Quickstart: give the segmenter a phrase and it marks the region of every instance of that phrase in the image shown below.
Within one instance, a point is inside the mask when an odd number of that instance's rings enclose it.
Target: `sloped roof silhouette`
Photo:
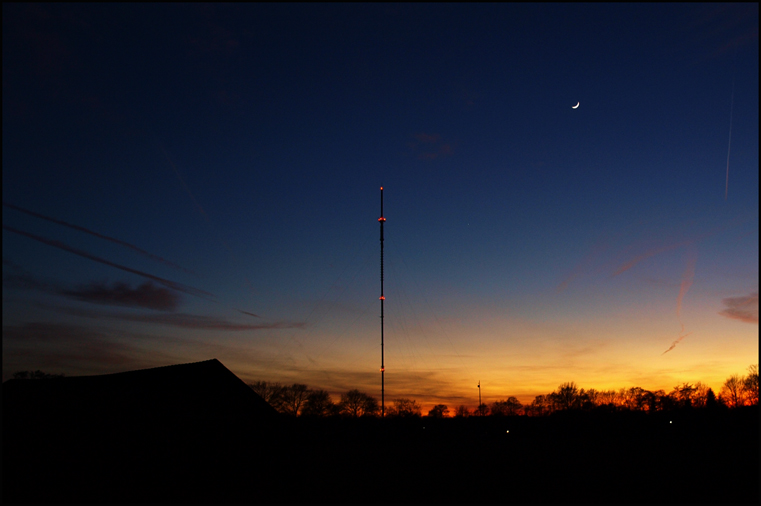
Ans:
[[[3,481],[13,484],[3,490],[3,500],[10,502],[145,502],[222,502],[220,492],[250,481],[240,463],[255,457],[262,467],[270,464],[283,437],[281,417],[273,408],[217,359],[207,361],[103,375],[41,379],[12,379],[2,384],[3,454]]]
[[[42,420],[57,419],[59,423],[70,422],[106,422],[110,425],[141,425],[145,422],[164,424],[200,425],[260,421],[276,418],[277,413],[272,407],[218,360],[213,360],[111,374],[35,380],[11,379],[2,385],[4,421],[15,424],[38,423]]]

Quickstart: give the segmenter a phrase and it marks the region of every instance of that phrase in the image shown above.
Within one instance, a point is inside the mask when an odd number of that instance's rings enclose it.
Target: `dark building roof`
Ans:
[[[218,360],[213,360],[112,374],[48,379],[12,379],[2,385],[3,453],[3,481],[14,485],[3,493],[3,500],[13,502],[60,502],[64,499],[109,502],[118,498],[178,500],[176,483],[183,483],[185,500],[200,500],[193,491],[206,490],[211,494],[218,485],[208,480],[235,476],[240,472],[238,462],[254,457],[266,463],[279,440],[280,414]],[[166,487],[163,497],[148,493],[156,487]]]
[[[40,418],[57,419],[59,423],[69,419],[108,419],[115,422],[126,418],[133,422],[143,419],[170,421],[181,421],[185,424],[202,422],[233,423],[238,419],[273,418],[277,413],[272,407],[218,360],[212,360],[104,375],[71,377],[39,380],[8,380],[2,386],[4,421],[10,421],[9,417],[20,423]]]

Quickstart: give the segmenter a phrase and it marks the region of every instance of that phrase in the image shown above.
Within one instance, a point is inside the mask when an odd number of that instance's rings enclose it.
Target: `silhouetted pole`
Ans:
[[[480,385],[480,381],[479,379],[478,386],[479,400],[478,407],[479,415],[482,415],[481,402],[481,394]]]
[[[381,284],[381,294],[380,298],[381,304],[381,367],[382,389],[382,401],[381,406],[382,418],[385,417],[385,393],[384,376],[385,372],[384,359],[384,300],[385,300],[383,287],[384,275],[383,267],[384,225],[385,219],[383,216],[383,186],[380,189],[380,212],[381,216],[378,220],[380,224],[380,262]]]

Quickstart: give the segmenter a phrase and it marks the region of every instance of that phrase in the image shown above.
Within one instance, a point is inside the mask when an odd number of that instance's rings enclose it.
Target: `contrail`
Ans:
[[[560,293],[567,288],[571,281],[583,274],[585,270],[588,270],[593,261],[603,252],[608,249],[608,245],[600,240],[599,239],[588,254],[577,264],[573,270],[556,288],[556,293]]]
[[[236,331],[302,328],[305,323],[297,322],[278,322],[258,324],[240,324],[215,317],[182,313],[147,314],[107,313],[75,308],[64,308],[60,310],[72,315],[96,318],[105,318],[137,322],[168,325],[185,328],[198,329],[208,329],[226,331]]]
[[[195,205],[198,210],[221,244],[228,252],[233,261],[237,260],[232,250],[220,233],[218,233],[208,215],[193,194],[183,178],[182,177],[176,165],[172,160],[169,154],[160,141],[154,136],[154,140],[169,164],[186,192]],[[254,285],[244,273],[243,277],[251,291],[255,293]]]
[[[613,273],[612,278],[628,270],[641,261],[654,255],[669,251],[685,245],[690,245],[694,240],[687,240],[684,241],[664,246],[657,248],[653,248],[638,256],[626,263],[620,266],[618,270]]]
[[[679,293],[677,299],[677,306],[676,311],[681,327],[681,333],[684,332],[684,324],[681,317],[682,301],[684,296],[687,292],[693,282],[695,270],[696,258],[696,253],[691,253],[688,259],[686,268],[683,274]]]
[[[662,353],[662,355],[670,351],[675,348],[676,345],[683,339],[693,333],[691,332],[689,333],[684,335],[675,340],[667,350]]]
[[[31,211],[9,203],[3,202],[3,206],[13,209],[31,216],[45,220],[77,230],[94,236],[103,239],[122,245],[135,251],[152,259],[179,269],[191,274],[197,275],[192,271],[144,250],[124,241],[108,236],[101,234],[80,226],[72,224]]]
[[[48,239],[4,225],[3,229],[28,237],[48,245],[50,245],[100,263],[153,280],[172,289],[200,297],[205,298],[214,297],[211,293],[162,278],[118,264],[90,254],[84,251],[73,248],[59,241]]]
[[[211,221],[210,219],[202,207],[198,202],[180,174],[179,171],[166,150],[160,142],[156,141],[160,149],[164,155],[184,189],[198,209],[201,214],[207,222],[211,225]]]
[[[686,294],[693,282],[696,262],[696,254],[694,251],[689,253],[686,267],[682,277],[682,280],[679,293],[677,299],[677,304],[676,311],[681,327],[680,334],[682,334],[685,330],[681,315],[682,303],[684,295]],[[692,332],[680,336],[680,337],[671,344],[671,345],[662,355],[672,350],[679,342],[692,333]]]

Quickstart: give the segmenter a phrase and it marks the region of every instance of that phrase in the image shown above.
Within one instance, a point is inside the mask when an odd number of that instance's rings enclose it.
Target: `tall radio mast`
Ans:
[[[381,293],[380,297],[381,305],[381,367],[382,393],[381,414],[383,418],[385,415],[385,391],[384,376],[385,372],[384,361],[384,300],[385,300],[383,288],[384,273],[383,272],[383,250],[384,234],[383,234],[385,218],[383,216],[383,187],[380,187],[380,217],[378,220],[380,224],[380,263],[381,285]]]

